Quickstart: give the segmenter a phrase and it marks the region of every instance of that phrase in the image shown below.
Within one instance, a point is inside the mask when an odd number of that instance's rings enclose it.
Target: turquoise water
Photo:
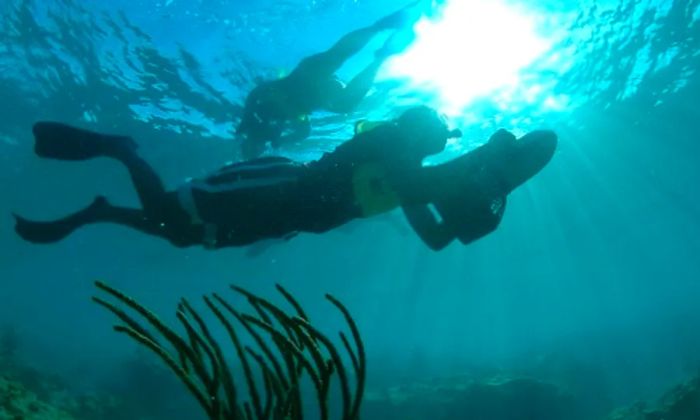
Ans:
[[[351,309],[364,336],[369,358],[369,389],[378,392],[389,386],[455,375],[521,374],[559,383],[578,394],[594,419],[616,406],[652,399],[695,374],[700,366],[700,264],[700,211],[698,147],[700,36],[700,1],[679,1],[507,2],[507,6],[528,15],[546,48],[517,71],[520,78],[510,85],[498,85],[460,104],[448,103],[449,87],[416,78],[397,61],[387,63],[374,88],[356,112],[345,117],[321,113],[313,115],[314,131],[308,140],[275,152],[296,159],[313,159],[349,138],[353,120],[389,117],[395,105],[426,103],[447,110],[452,124],[464,130],[463,140],[448,147],[447,158],[482,143],[500,126],[522,133],[535,128],[553,128],[560,136],[559,148],[548,168],[510,196],[504,220],[496,232],[467,247],[457,243],[438,253],[423,245],[398,212],[322,235],[304,235],[266,249],[175,249],[166,242],[106,224],[83,229],[58,245],[40,246],[23,242],[13,232],[12,210],[37,220],[59,217],[89,203],[96,194],[107,192],[113,202],[133,206],[138,202],[124,170],[107,159],[71,164],[37,159],[32,152],[31,123],[47,118],[103,131],[131,134],[170,187],[240,158],[231,132],[245,96],[258,78],[271,78],[289,71],[303,57],[329,47],[335,39],[402,6],[400,1],[214,1],[115,2],[4,0],[0,5],[0,250],[0,324],[17,331],[21,356],[29,364],[61,376],[71,389],[122,392],[126,386],[146,394],[154,391],[142,380],[129,379],[123,364],[134,358],[134,345],[111,331],[113,319],[90,302],[94,279],[103,279],[134,296],[169,320],[181,295],[192,299],[234,283],[270,297],[277,281],[293,291],[322,329],[338,327],[322,296],[330,291]],[[453,56],[468,69],[497,65],[469,56],[473,43],[488,45],[490,37],[474,40],[455,34],[437,48],[438,57]],[[167,401],[152,408],[155,418],[193,418],[196,408]],[[447,21],[452,6],[446,0],[426,22]],[[177,385],[156,388],[187,402],[187,394]],[[340,73],[347,78],[362,67],[365,52]],[[503,25],[504,38],[515,43],[521,36]],[[383,418],[368,411],[365,418]],[[466,81],[475,78],[462,69]]]

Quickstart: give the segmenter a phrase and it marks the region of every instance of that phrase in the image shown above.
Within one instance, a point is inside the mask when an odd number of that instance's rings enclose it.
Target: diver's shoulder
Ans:
[[[377,123],[370,129],[359,132],[355,134],[353,140],[362,141],[376,141],[380,139],[394,138],[399,136],[400,132],[397,125],[391,121],[387,121],[385,122]]]

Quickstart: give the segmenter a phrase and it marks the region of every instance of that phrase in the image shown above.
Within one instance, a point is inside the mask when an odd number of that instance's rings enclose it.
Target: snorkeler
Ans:
[[[409,29],[411,18],[410,10],[423,0],[416,0],[400,10],[381,19],[370,26],[356,30],[344,36],[327,51],[304,58],[288,76],[276,80],[262,82],[250,92],[245,102],[241,120],[236,130],[236,134],[241,141],[241,149],[244,159],[250,159],[258,156],[263,152],[268,140],[274,148],[285,142],[302,140],[310,134],[311,128],[309,118],[310,113],[317,110],[324,110],[341,114],[353,111],[370,89],[382,64],[391,56],[399,53],[407,47],[412,37],[403,32]],[[387,30],[396,30],[376,53],[373,61],[345,85],[335,74],[344,63],[367,45],[376,35]]]
[[[406,110],[399,118],[358,134],[318,160],[304,164],[276,156],[228,165],[204,179],[191,181],[174,191],[166,191],[159,176],[136,152],[136,145],[131,138],[101,134],[53,122],[40,122],[34,125],[35,152],[41,157],[63,160],[83,160],[99,157],[111,157],[123,163],[129,171],[143,209],[114,206],[101,196],[86,208],[61,219],[48,222],[31,221],[16,215],[16,231],[23,239],[36,243],[49,243],[61,240],[80,227],[95,223],[116,223],[163,238],[180,247],[202,245],[210,249],[247,245],[267,239],[288,239],[301,232],[320,233],[329,231],[352,220],[385,213],[402,205],[413,227],[432,249],[439,249],[455,238],[468,242],[493,230],[500,220],[506,194],[542,169],[550,159],[556,146],[556,137],[550,132],[536,132],[517,141],[500,132],[486,145],[474,152],[480,159],[471,159],[469,154],[436,167],[421,167],[422,159],[443,150],[448,138],[462,135],[458,130],[450,130],[435,111],[424,106]],[[421,216],[431,203],[442,216],[442,224]],[[480,217],[483,211],[494,213],[485,228],[470,226],[482,220],[470,213],[475,210]],[[496,200],[503,202],[499,209],[493,206]],[[485,174],[495,178],[483,180]]]

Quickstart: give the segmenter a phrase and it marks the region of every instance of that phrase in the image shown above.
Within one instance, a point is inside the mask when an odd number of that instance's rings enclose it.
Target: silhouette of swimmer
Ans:
[[[418,0],[368,26],[345,35],[328,50],[303,59],[287,77],[261,83],[250,92],[245,102],[242,118],[235,133],[241,141],[241,148],[244,159],[257,158],[265,149],[266,143],[270,141],[274,148],[282,143],[301,140],[307,137],[311,130],[309,114],[316,110],[323,110],[343,114],[353,111],[370,89],[381,66],[389,57],[403,51],[413,39],[408,33],[413,20],[417,19],[416,7],[422,0]],[[365,47],[377,34],[388,30],[396,31],[375,54],[374,60],[345,85],[334,73],[347,61]]]
[[[504,130],[496,132],[486,144],[471,152],[440,165],[425,167],[420,164],[424,158],[443,150],[448,138],[461,135],[458,130],[449,130],[444,120],[432,108],[416,107],[406,111],[398,118],[361,132],[317,161],[301,163],[278,157],[269,157],[228,165],[205,178],[188,182],[173,191],[166,191],[160,178],[149,164],[137,154],[137,144],[130,137],[102,134],[54,122],[39,122],[34,125],[35,151],[40,157],[77,161],[100,157],[114,158],[127,167],[143,208],[129,208],[112,205],[101,195],[84,209],[60,219],[46,222],[32,221],[16,215],[16,232],[25,240],[36,243],[55,243],[83,226],[96,223],[115,223],[166,239],[178,247],[201,245],[211,249],[247,245],[269,239],[288,239],[301,232],[324,233],[353,220],[371,217],[402,207],[413,229],[433,249],[441,249],[456,238],[466,244],[495,230],[503,215],[508,194],[542,169],[551,159],[557,144],[556,134],[549,131],[535,131],[518,139]]]

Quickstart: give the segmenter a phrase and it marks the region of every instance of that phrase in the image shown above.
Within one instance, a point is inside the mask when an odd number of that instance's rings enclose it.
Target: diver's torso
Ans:
[[[294,119],[311,113],[316,110],[328,109],[333,98],[342,87],[338,88],[340,82],[333,83],[336,79],[321,80],[307,79],[300,76],[284,78],[267,82],[260,94],[256,98],[252,98],[247,105],[254,108],[255,113],[262,119],[268,122],[277,122]]]
[[[182,207],[192,216],[192,222],[216,226],[222,241],[232,244],[251,243],[261,239],[282,237],[300,231],[320,233],[333,229],[351,220],[388,211],[398,206],[398,199],[386,189],[382,165],[392,156],[392,151],[386,149],[380,140],[385,139],[392,132],[376,129],[366,135],[360,135],[336,148],[334,152],[325,154],[321,159],[304,164],[278,157],[263,158],[245,162],[230,164],[204,179],[193,180],[181,188],[178,193]]]
[[[205,179],[190,181],[178,191],[181,205],[192,217],[192,222],[216,227],[219,246],[246,244],[267,238],[279,238],[299,231],[314,232],[325,232],[359,216],[351,198],[347,196],[348,191],[343,182],[332,176],[330,178],[306,165],[283,158],[263,158],[247,162],[228,165]]]
[[[387,167],[395,155],[395,150],[390,146],[395,142],[396,134],[391,126],[376,128],[370,132],[356,135],[353,139],[340,145],[331,153],[327,153],[319,160],[308,164],[312,177],[319,186],[319,191],[323,191],[320,199],[328,206],[336,206],[339,212],[350,212],[353,218],[367,217],[394,209],[399,205],[397,197],[390,184],[387,174]]]

